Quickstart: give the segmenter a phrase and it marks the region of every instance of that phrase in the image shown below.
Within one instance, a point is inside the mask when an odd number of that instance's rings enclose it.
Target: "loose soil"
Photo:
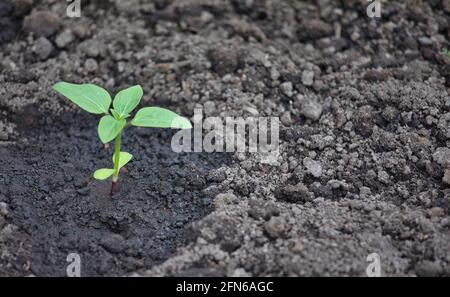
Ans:
[[[181,0],[82,1],[82,18],[67,18],[65,1],[0,0],[0,275],[65,275],[67,253],[76,252],[82,256],[82,275],[214,276],[366,276],[368,254],[379,253],[383,276],[450,276],[450,58],[441,51],[450,47],[450,1],[383,1],[380,19],[371,19],[366,15],[367,1]],[[164,106],[192,119],[194,108],[203,107],[204,116],[227,117],[280,117],[280,152],[269,156],[259,153],[197,153],[175,154],[170,149],[171,130],[130,129],[124,137],[124,149],[136,156],[122,175],[119,192],[109,199],[109,184],[92,180],[92,170],[109,165],[113,148],[104,149],[96,138],[96,117],[84,114],[50,89],[53,84],[60,81],[97,83],[113,93],[131,84],[142,84],[145,93],[141,106]]]

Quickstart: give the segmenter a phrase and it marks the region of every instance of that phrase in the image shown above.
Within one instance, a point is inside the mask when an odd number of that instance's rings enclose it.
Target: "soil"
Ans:
[[[206,276],[366,276],[368,254],[379,253],[383,276],[450,276],[450,57],[442,53],[442,48],[450,48],[450,0],[383,2],[381,19],[370,19],[366,13],[367,1],[180,0],[83,1],[81,18],[67,18],[65,1],[0,0],[0,276],[65,275],[68,253],[80,253],[83,275]],[[109,165],[113,148],[104,148],[96,137],[96,117],[82,112],[51,90],[52,84],[61,81],[98,83],[112,93],[132,84],[142,84],[145,93],[141,106],[164,106],[192,119],[194,108],[203,107],[204,116],[229,117],[280,117],[280,153],[268,157],[261,153],[174,153],[169,145],[174,131],[151,129],[127,129],[123,148],[135,156],[121,176],[119,190],[111,199],[108,195],[109,183],[92,180],[92,171]]]
[[[90,117],[79,115],[67,115],[50,123],[38,123],[45,115],[25,116],[17,120],[23,122],[34,122],[35,127],[22,134],[23,138],[13,146],[2,147],[0,165],[2,169],[0,197],[8,204],[8,214],[5,220],[15,222],[13,233],[18,228],[24,239],[24,255],[15,255],[17,246],[8,240],[4,242],[5,246],[19,262],[10,268],[8,263],[3,263],[0,273],[6,275],[17,275],[29,273],[41,276],[66,276],[66,256],[71,253],[78,253],[83,261],[83,276],[106,275],[120,275],[144,267],[150,267],[161,262],[174,253],[175,249],[183,240],[182,234],[184,225],[200,218],[211,211],[212,197],[202,192],[206,186],[205,175],[211,170],[229,162],[227,155],[179,154],[172,152],[170,148],[171,132],[154,129],[127,131],[123,138],[124,150],[132,152],[135,161],[125,168],[129,172],[122,172],[118,189],[112,198],[109,194],[110,182],[95,182],[91,176],[96,168],[111,167],[113,147],[105,149],[96,138],[96,120]]]

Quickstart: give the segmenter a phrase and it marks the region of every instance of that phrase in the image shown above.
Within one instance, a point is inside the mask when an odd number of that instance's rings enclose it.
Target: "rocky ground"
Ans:
[[[68,225],[91,234],[83,252],[89,260],[92,250],[108,261],[107,265],[94,262],[89,265],[89,275],[209,276],[214,275],[239,276],[364,276],[368,263],[365,258],[372,253],[380,254],[382,273],[389,276],[450,276],[450,57],[442,53],[443,48],[450,48],[450,0],[383,2],[381,19],[371,19],[366,14],[366,1],[183,0],[82,1],[82,18],[66,17],[66,1],[0,0],[0,164],[0,275],[43,275],[62,272],[66,264],[63,255],[71,248],[55,243],[68,235],[50,231]],[[106,156],[95,137],[95,119],[83,114],[52,91],[51,86],[59,80],[98,83],[113,92],[132,84],[141,84],[145,92],[143,104],[165,106],[191,118],[196,107],[203,107],[204,116],[280,117],[280,153],[268,160],[260,153],[208,154],[174,156],[171,152],[161,151],[156,159],[143,143],[147,139],[157,151],[168,135],[157,132],[137,132],[129,137],[139,143],[132,148],[146,150],[131,166],[126,189],[139,182],[142,189],[112,200],[118,215],[124,202],[131,233],[96,222],[107,212],[93,202],[102,186],[89,177],[95,164],[104,164]],[[145,224],[155,209],[142,196],[146,189],[155,190],[166,174],[155,174],[144,167],[153,165],[160,170],[172,165],[170,158],[180,158],[182,173],[196,172],[198,177],[164,185],[171,190],[164,196],[148,195],[159,205],[171,200],[176,207],[167,220],[153,221],[152,229],[173,234],[167,238],[154,238],[155,232],[145,232]],[[184,213],[186,218],[180,222],[173,216],[186,205],[186,199],[202,199],[205,203],[193,202],[199,209]],[[169,241],[166,252],[156,256],[151,244],[138,244],[139,240]],[[50,177],[62,172],[71,162],[76,164],[63,184],[55,184]],[[79,212],[72,213],[69,208],[58,215],[58,202]],[[149,207],[138,211],[134,199]],[[43,169],[39,165],[43,156],[48,158]],[[85,195],[86,187],[96,195]],[[194,163],[196,169],[182,169]],[[45,208],[44,197],[51,206]],[[64,149],[65,140],[70,148]]]

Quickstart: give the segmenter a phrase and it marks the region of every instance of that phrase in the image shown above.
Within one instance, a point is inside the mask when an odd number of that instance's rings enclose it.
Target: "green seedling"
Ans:
[[[191,123],[186,119],[169,110],[158,107],[145,107],[137,111],[133,119],[130,114],[138,105],[143,95],[143,91],[140,85],[132,86],[117,93],[113,101],[109,93],[104,89],[93,84],[75,84],[64,82],[59,82],[53,86],[53,89],[67,98],[82,109],[90,113],[95,114],[103,115],[98,124],[98,134],[101,142],[105,144],[115,139],[115,152],[112,158],[113,164],[113,169],[105,168],[99,169],[94,172],[94,178],[98,180],[106,180],[112,176],[111,196],[115,191],[119,176],[119,171],[123,167],[132,159],[132,155],[127,152],[121,152],[121,135],[125,127],[130,126],[161,128],[188,129],[192,128]]]

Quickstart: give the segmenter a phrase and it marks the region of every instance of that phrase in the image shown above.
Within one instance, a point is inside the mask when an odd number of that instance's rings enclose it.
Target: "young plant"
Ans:
[[[190,121],[169,110],[158,107],[145,107],[137,111],[133,119],[129,120],[130,114],[138,105],[143,95],[143,91],[140,85],[132,86],[117,93],[113,102],[109,93],[104,89],[98,86],[91,84],[75,84],[64,82],[59,82],[53,86],[53,89],[70,100],[85,111],[95,114],[104,114],[100,120],[98,126],[98,134],[101,142],[105,144],[115,139],[115,152],[112,158],[114,165],[112,169],[108,168],[97,169],[94,173],[94,178],[98,180],[105,180],[112,176],[111,195],[115,192],[116,187],[119,177],[119,171],[124,166],[132,159],[132,155],[127,152],[120,151],[121,145],[121,135],[125,127],[130,126],[161,128],[188,129],[192,128]]]

